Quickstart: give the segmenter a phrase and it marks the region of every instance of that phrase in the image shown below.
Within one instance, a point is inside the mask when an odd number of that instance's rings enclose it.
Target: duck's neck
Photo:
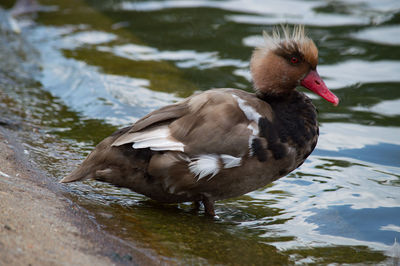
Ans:
[[[286,93],[279,93],[279,94],[264,92],[258,91],[256,92],[256,96],[260,99],[268,103],[279,102],[286,101],[291,98],[298,92],[294,90]]]

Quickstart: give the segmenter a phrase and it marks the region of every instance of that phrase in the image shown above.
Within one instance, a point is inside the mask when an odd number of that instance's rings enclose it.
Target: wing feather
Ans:
[[[159,122],[164,122],[172,119],[176,119],[182,116],[187,113],[188,110],[187,101],[186,99],[185,101],[175,104],[163,107],[150,113],[136,122],[133,126],[130,132],[135,132],[140,131]]]
[[[269,106],[265,107],[257,98],[248,93],[230,89],[218,89],[208,91],[191,97],[179,103],[165,107],[153,112],[141,119],[127,132],[116,140],[112,145],[117,146],[132,143],[134,149],[149,148],[156,151],[181,151],[192,157],[207,154],[226,154],[231,156],[240,157],[249,153],[249,141],[258,130],[257,119],[262,116],[268,116]]]

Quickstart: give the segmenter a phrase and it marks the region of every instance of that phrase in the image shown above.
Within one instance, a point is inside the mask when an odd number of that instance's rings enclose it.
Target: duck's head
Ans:
[[[250,67],[255,88],[258,93],[264,95],[277,96],[286,94],[293,90],[299,85],[301,85],[314,92],[335,105],[339,104],[339,99],[329,90],[317,72],[318,56],[318,49],[312,40],[305,35],[303,26],[296,26],[291,33],[287,27],[282,27],[282,33],[276,28],[271,35],[264,32],[265,45],[255,49],[251,58]]]

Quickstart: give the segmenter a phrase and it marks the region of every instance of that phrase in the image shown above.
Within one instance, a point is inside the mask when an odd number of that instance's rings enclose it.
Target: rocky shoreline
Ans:
[[[24,161],[24,155],[18,143],[14,142],[13,132],[4,127],[4,122],[0,129],[0,241],[0,265],[137,265],[149,265],[161,263],[157,259],[132,246],[132,243],[125,243],[101,230],[97,224],[90,220],[87,212],[64,196],[61,186],[38,171],[28,162]]]

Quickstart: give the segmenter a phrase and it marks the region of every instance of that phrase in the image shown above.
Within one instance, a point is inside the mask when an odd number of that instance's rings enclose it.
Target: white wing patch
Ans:
[[[240,98],[240,97],[236,95],[232,95],[236,100],[240,109],[241,109],[246,116],[248,120],[250,120],[248,127],[252,132],[252,135],[249,136],[249,155],[252,156],[254,155],[254,150],[253,152],[252,145],[253,141],[258,134],[259,134],[258,121],[262,116],[252,107],[245,102],[246,101]]]
[[[192,173],[196,176],[198,176],[198,181],[203,178],[209,175],[211,175],[210,179],[218,173],[220,169],[218,156],[213,154],[209,154],[207,155],[201,155],[197,157],[194,158],[190,164],[189,162],[189,168]]]
[[[240,166],[242,159],[241,157],[235,157],[230,155],[224,154],[220,155],[212,154],[204,154],[206,155],[201,155],[197,157],[193,158],[189,164],[189,169],[198,179],[197,181],[207,176],[211,176],[207,179],[209,180],[213,177],[219,173],[221,166],[226,169]]]
[[[233,94],[232,93],[233,99],[234,97],[237,102],[239,107],[243,112],[246,116],[248,120],[258,123],[258,121],[262,116],[251,106],[246,103],[247,102],[238,96]]]
[[[248,125],[247,129],[248,128],[253,132],[251,133],[255,136],[259,134],[259,129],[257,124],[253,121]]]
[[[168,150],[173,151],[184,151],[184,144],[178,141],[171,136],[170,131],[167,125],[159,127],[131,134],[130,139],[133,143],[132,147],[135,149],[146,148],[150,148],[151,150],[158,151]]]
[[[231,168],[235,167],[240,166],[242,158],[240,157],[235,157],[230,155],[224,154],[220,155],[220,156],[223,162],[224,166],[224,168]]]
[[[249,155],[251,158],[254,154],[253,147],[252,148],[253,142],[253,141],[255,138],[255,136],[254,135],[250,135],[249,140],[248,146],[249,148]]]

